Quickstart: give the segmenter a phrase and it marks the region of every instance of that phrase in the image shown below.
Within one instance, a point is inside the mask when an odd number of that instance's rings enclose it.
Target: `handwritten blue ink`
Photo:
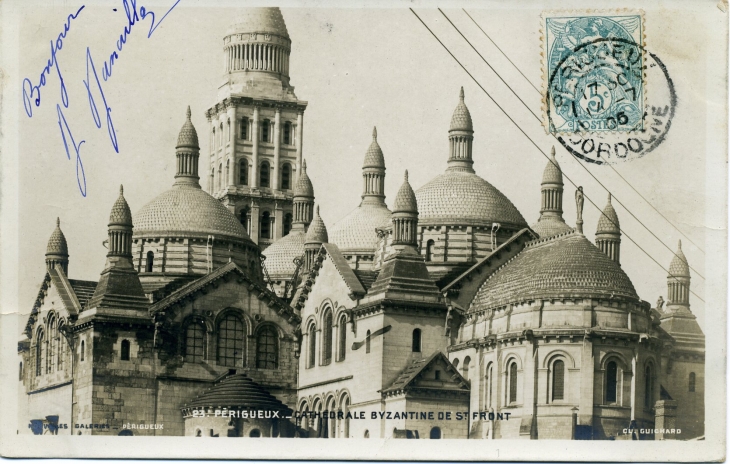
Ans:
[[[86,6],[82,5],[75,14],[69,14],[65,23],[63,32],[61,32],[55,42],[50,40],[51,56],[48,60],[47,64],[39,76],[39,82],[36,86],[28,77],[24,79],[22,85],[22,96],[25,110],[28,117],[32,117],[32,104],[31,100],[35,95],[35,106],[39,108],[41,101],[41,93],[40,89],[46,85],[46,74],[50,75],[51,68],[55,67],[60,80],[61,98],[64,107],[68,108],[68,95],[64,80],[57,59],[57,53],[63,48],[63,39],[65,39],[71,25],[71,20],[76,19],[80,13]]]
[[[107,101],[103,91],[102,85],[96,70],[89,47],[87,47],[86,60],[86,77],[83,81],[87,91],[87,95],[93,120],[97,128],[101,128],[102,124],[98,108],[90,87],[91,86],[90,71],[93,72],[94,81],[104,104],[105,110],[107,128],[112,145],[115,151],[119,154],[119,146],[111,115],[112,110]]]
[[[59,104],[57,104],[58,125],[62,136],[64,146],[68,159],[71,160],[71,155],[68,142],[70,140],[75,153],[76,163],[76,176],[79,189],[83,197],[86,197],[87,190],[85,173],[80,154],[80,149],[85,140],[81,140],[77,145],[72,134],[67,121]],[[66,134],[68,134],[68,140],[66,135]]]

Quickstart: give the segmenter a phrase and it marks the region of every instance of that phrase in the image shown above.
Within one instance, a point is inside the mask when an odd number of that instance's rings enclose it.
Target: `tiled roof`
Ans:
[[[356,275],[345,259],[336,245],[326,243],[322,246],[332,261],[335,267],[352,294],[365,294],[365,289]]]
[[[573,229],[562,220],[554,216],[542,216],[538,222],[531,226],[532,230],[541,238],[546,238],[569,232]]]
[[[385,169],[384,156],[382,150],[377,141],[377,132],[376,128],[373,128],[373,139],[366,153],[363,165],[363,168],[381,168]]]
[[[303,160],[300,174],[294,189],[293,197],[303,197],[314,198],[314,192],[312,183],[307,173],[306,160]]]
[[[344,218],[339,221],[331,228],[330,235],[330,242],[338,245],[339,249],[346,254],[349,252],[365,252],[374,255],[378,240],[376,228],[385,226],[390,222],[391,212],[384,204],[368,203],[363,203]]]
[[[669,275],[677,277],[680,276],[690,276],[690,271],[687,259],[682,251],[681,240],[678,243],[678,248],[676,253],[671,262],[669,269]]]
[[[551,153],[551,159],[549,160],[543,173],[542,184],[558,184],[563,185],[562,172],[559,164],[555,157],[555,149],[553,146]]]
[[[602,252],[582,235],[573,232],[547,239],[541,239],[528,243],[524,250],[497,270],[480,288],[468,311],[479,311],[508,304],[543,298],[591,298],[622,297],[637,301],[639,300],[633,285],[621,267]]]
[[[366,291],[370,289],[370,288],[377,278],[379,271],[358,269],[353,271]]]
[[[522,228],[527,226],[523,216],[506,196],[485,180],[473,173],[462,171],[447,171],[417,190],[416,195],[419,211],[419,224],[446,224],[483,225],[490,226],[495,222],[505,225],[511,225]]]
[[[319,213],[319,206],[317,206],[315,214],[313,219],[309,226],[309,227],[305,236],[304,244],[315,243],[328,243],[328,234],[327,229]]]
[[[261,7],[257,8],[242,8],[239,14],[235,19],[235,23],[230,30],[240,33],[266,33],[289,38],[287,28],[281,12],[279,8],[266,8]]]
[[[395,198],[393,209],[394,212],[403,212],[418,213],[418,207],[416,197],[414,192],[408,181],[408,170],[405,171],[404,181],[399,190]]]
[[[55,228],[50,237],[47,246],[46,254],[49,255],[53,254],[56,255],[63,255],[68,256],[68,247],[67,242],[63,233],[60,228],[60,218],[57,218],[56,228]]]
[[[179,133],[177,141],[176,148],[190,148],[199,149],[199,145],[197,132],[193,125],[191,121],[191,111],[188,105],[186,115],[186,120]]]
[[[401,373],[390,386],[383,390],[384,393],[402,390],[407,390],[424,370],[428,366],[434,363],[438,360],[442,360],[445,364],[449,372],[459,384],[458,387],[468,392],[469,388],[468,383],[448,359],[441,351],[437,351],[427,358],[418,359],[413,361],[408,365],[404,369]]]
[[[611,193],[608,196],[608,202],[602,213],[597,226],[597,234],[602,233],[620,233],[620,223],[616,212],[611,203]]]
[[[266,258],[265,263],[266,268],[269,275],[273,280],[278,280],[277,277],[287,279],[293,276],[296,269],[295,258],[301,258],[304,253],[305,232],[301,231],[291,231],[289,234],[281,238],[265,249],[262,253]]]
[[[245,229],[233,214],[217,200],[196,185],[186,184],[178,184],[171,189],[161,194],[143,207],[134,216],[134,238],[141,236],[162,236],[211,235],[247,240],[248,236]]]
[[[111,210],[109,221],[109,225],[117,225],[132,226],[132,216],[131,211],[123,195],[123,186],[120,186],[120,193]]]
[[[72,279],[68,279],[69,282],[81,306],[81,308],[85,308],[92,296],[97,285],[97,282],[93,281],[88,281]]]
[[[291,413],[291,409],[272,395],[263,387],[244,374],[229,375],[218,381],[211,387],[207,389],[184,407],[191,408],[203,407],[222,408],[231,408],[235,409],[242,408],[255,410],[280,411],[285,412],[284,416]]]
[[[473,125],[470,113],[464,102],[464,92],[462,87],[460,91],[460,100],[453,113],[450,126],[450,130],[458,130],[473,131]]]

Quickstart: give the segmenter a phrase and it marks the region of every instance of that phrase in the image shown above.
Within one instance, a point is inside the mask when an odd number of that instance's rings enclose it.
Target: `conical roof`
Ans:
[[[305,197],[314,198],[314,192],[312,183],[307,173],[306,160],[303,160],[301,168],[301,173],[299,177],[295,186],[293,196],[296,197]]]
[[[681,239],[678,243],[678,248],[671,262],[669,269],[669,276],[678,277],[690,277],[690,271],[687,260],[682,250]]]
[[[597,234],[607,233],[614,234],[620,234],[620,223],[616,212],[611,203],[611,195],[609,192],[608,198],[608,202],[602,213],[597,226]]]
[[[59,255],[68,256],[68,247],[67,242],[63,233],[60,228],[60,218],[57,218],[56,227],[52,233],[48,241],[46,255]]]
[[[464,102],[464,91],[462,86],[459,95],[460,100],[453,113],[450,126],[450,131],[460,130],[465,131],[473,131],[472,119],[469,111]]]
[[[223,378],[186,405],[187,408],[217,408],[240,409],[284,411],[288,413],[292,410],[272,395],[263,387],[244,374],[233,374]]]
[[[176,148],[190,148],[199,149],[199,145],[197,132],[191,121],[191,113],[190,106],[188,105],[186,114],[187,118],[180,131],[178,136]]]
[[[133,224],[131,210],[123,195],[123,186],[120,185],[120,193],[118,198],[114,204],[111,211],[109,221],[109,225],[120,225],[132,227]]]
[[[544,171],[542,179],[542,184],[556,184],[563,185],[563,178],[560,166],[555,156],[555,149],[556,148],[552,147],[551,154],[551,158],[548,162]]]
[[[377,141],[377,130],[374,126],[372,135],[373,139],[366,153],[363,165],[363,168],[380,168],[385,169],[384,156],[382,150]]]
[[[404,182],[400,188],[396,196],[393,208],[393,213],[405,212],[418,214],[418,207],[416,197],[414,192],[408,181],[408,172],[406,169],[404,177]]]
[[[277,35],[281,37],[289,38],[287,28],[282,14],[280,8],[262,7],[257,8],[245,8],[241,9],[241,14],[236,18],[235,23],[230,30],[233,32],[250,34],[253,33],[259,33]]]
[[[319,205],[316,209],[315,215],[307,231],[305,238],[305,244],[316,243],[328,243],[328,235],[326,227],[320,216],[319,211]]]

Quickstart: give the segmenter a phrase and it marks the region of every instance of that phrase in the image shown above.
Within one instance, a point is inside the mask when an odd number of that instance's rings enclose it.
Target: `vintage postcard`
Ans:
[[[726,454],[728,7],[726,0],[607,2],[557,1],[460,1],[271,2],[171,0],[7,1],[0,3],[1,93],[0,274],[2,411],[0,454],[7,457],[415,460],[722,461]]]

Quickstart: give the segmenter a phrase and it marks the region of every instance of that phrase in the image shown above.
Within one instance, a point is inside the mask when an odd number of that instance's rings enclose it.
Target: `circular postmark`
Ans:
[[[665,66],[659,58],[618,29],[608,31],[608,37],[590,38],[571,48],[563,46],[546,57],[549,69],[547,90],[544,96],[548,129],[571,154],[588,162],[599,164],[611,164],[641,157],[651,152],[665,140],[675,113],[677,100],[673,83]],[[652,85],[647,90],[646,82]]]

